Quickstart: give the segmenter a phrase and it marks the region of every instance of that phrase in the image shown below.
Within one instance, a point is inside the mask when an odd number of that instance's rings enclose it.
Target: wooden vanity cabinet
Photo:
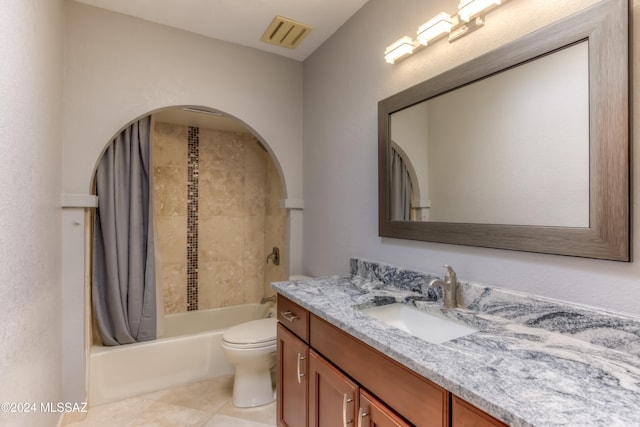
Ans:
[[[277,334],[278,360],[277,393],[277,426],[282,427],[452,427],[508,427],[502,423],[439,386],[343,331],[282,296],[278,295],[278,323]]]
[[[282,427],[306,427],[308,420],[308,408],[309,404],[308,387],[309,349],[308,343],[309,331],[308,311],[278,294],[277,335],[278,371],[276,384],[277,392],[277,426]]]

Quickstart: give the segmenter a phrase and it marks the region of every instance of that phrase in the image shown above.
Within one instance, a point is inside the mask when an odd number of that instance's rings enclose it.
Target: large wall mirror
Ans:
[[[630,261],[629,206],[628,20],[628,0],[605,0],[568,18],[379,102],[379,235],[390,237],[624,261]]]

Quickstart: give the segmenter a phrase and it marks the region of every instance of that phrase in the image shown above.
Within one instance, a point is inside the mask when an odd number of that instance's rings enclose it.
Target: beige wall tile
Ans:
[[[209,168],[228,170],[244,170],[244,158],[246,134],[216,131],[205,129],[200,129],[199,145],[200,163],[201,169],[205,170]]]
[[[206,168],[204,169],[201,164],[199,178],[199,216],[231,216],[229,215],[242,216],[245,212],[245,198],[244,194],[245,182],[245,175],[243,170],[225,170]]]
[[[167,166],[182,167],[186,168],[187,164],[187,141],[188,127],[165,123],[156,122],[153,136],[152,155],[152,159],[154,167]]]
[[[279,174],[270,156],[251,134],[224,132],[200,128],[199,139],[198,232],[198,306],[202,309],[257,302],[266,294],[273,294],[269,282],[284,279],[286,261],[285,238],[286,210],[279,208],[283,193]],[[158,233],[157,239],[161,255],[165,308],[166,313],[186,311],[187,229],[187,127],[156,122],[153,142],[155,211]],[[275,245],[281,249],[281,265],[266,264],[266,257]]]
[[[280,175],[273,161],[269,161],[267,165],[266,188],[266,198],[265,215],[285,215],[285,210],[280,207],[280,202],[284,197],[284,193]]]
[[[266,219],[264,215],[260,216],[245,216],[245,223],[244,246],[244,259],[249,260],[257,260],[266,261],[266,256],[269,252],[265,253],[265,224]]]
[[[266,197],[266,180],[265,182],[266,175],[263,173],[257,173],[249,170],[245,175],[245,183],[243,191],[243,195],[246,208],[246,214],[254,216],[259,215],[265,215]]]
[[[245,260],[244,265],[244,303],[257,303],[264,295],[263,289],[264,275],[266,264],[262,259],[256,259],[252,260]]]
[[[230,261],[239,262],[243,259],[244,249],[244,219],[240,217],[216,216],[216,217],[199,218],[198,244],[199,256],[199,261]]]
[[[286,223],[286,216],[267,216],[265,219],[265,250],[268,254],[274,246],[280,248],[280,265],[276,266],[270,262],[266,267],[263,285],[263,292],[267,295],[272,295],[273,291],[270,284],[275,281],[281,281],[286,279],[288,260],[288,248],[285,247]]]
[[[165,314],[185,312],[187,308],[186,280],[187,282],[186,262],[182,263],[162,263],[163,294]]]
[[[245,155],[244,164],[246,172],[252,172],[264,176],[266,175],[267,168],[267,164],[271,163],[269,154],[266,151],[257,140],[256,138],[248,134],[243,137],[245,144]]]
[[[204,262],[200,259],[199,266],[199,292],[198,296],[199,302],[199,309],[204,309],[234,305],[245,304],[244,273],[242,263],[231,261],[214,261]]]
[[[285,229],[286,225],[284,216],[265,216],[265,234],[264,238],[265,244],[265,249],[270,253],[272,246],[276,246],[280,247],[284,245],[284,241]]]
[[[158,232],[156,240],[159,244],[161,258],[161,262],[166,263],[182,263],[186,265],[187,249],[187,216],[158,216],[155,218]]]
[[[156,215],[164,216],[177,215],[187,216],[187,167],[161,167],[157,166],[153,168],[154,172],[153,180],[154,196],[154,203]]]
[[[268,253],[275,246],[280,248],[280,266],[269,264],[265,269],[265,273],[263,285],[263,291],[265,295],[273,295],[273,290],[271,286],[271,282],[285,280],[287,276],[288,254],[288,249],[285,245],[286,227],[287,221],[286,210],[280,207],[280,202],[284,197],[284,193],[279,173],[274,162],[270,161],[267,165],[265,220],[265,251]]]

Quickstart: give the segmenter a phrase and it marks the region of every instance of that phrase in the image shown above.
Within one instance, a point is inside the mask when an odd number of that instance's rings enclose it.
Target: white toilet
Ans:
[[[276,363],[276,318],[272,317],[248,322],[237,325],[226,330],[223,335],[222,348],[226,357],[235,367],[235,375],[233,389],[233,404],[237,407],[253,407],[267,404],[275,401],[275,394],[272,383],[271,372]]]

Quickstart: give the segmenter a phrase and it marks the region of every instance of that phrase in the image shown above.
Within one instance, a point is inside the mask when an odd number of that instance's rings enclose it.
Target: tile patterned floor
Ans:
[[[64,419],[61,426],[80,427],[136,427],[141,426],[170,427],[272,427],[276,425],[276,403],[254,408],[235,408],[231,401],[233,376],[225,376],[209,380],[189,384],[139,396],[113,403],[90,408],[83,420]]]

